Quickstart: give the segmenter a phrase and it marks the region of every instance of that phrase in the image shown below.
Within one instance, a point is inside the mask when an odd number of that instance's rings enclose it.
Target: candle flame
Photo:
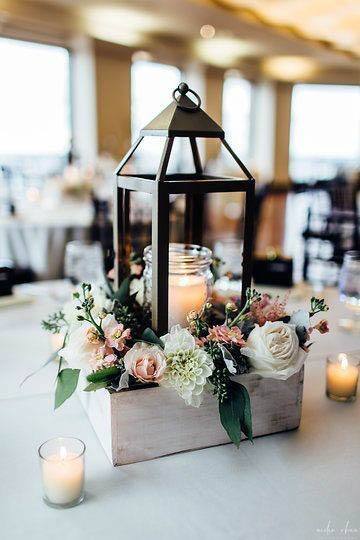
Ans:
[[[66,447],[62,446],[60,448],[60,458],[61,460],[65,460],[67,456],[67,452]]]
[[[341,367],[341,369],[346,370],[348,367],[348,359],[346,355],[347,354],[341,353],[339,355],[339,359]]]

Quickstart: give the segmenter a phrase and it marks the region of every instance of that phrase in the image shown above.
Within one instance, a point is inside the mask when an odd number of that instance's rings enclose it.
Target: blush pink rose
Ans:
[[[131,375],[142,382],[160,382],[162,378],[167,365],[165,355],[161,349],[155,345],[150,345],[143,343],[137,343],[124,355],[124,362],[126,371]]]

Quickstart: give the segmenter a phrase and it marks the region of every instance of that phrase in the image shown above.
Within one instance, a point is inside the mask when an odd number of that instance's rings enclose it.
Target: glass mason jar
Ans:
[[[344,259],[339,278],[339,289],[340,299],[351,313],[352,317],[341,319],[339,322],[340,326],[350,331],[359,332],[360,330],[360,251],[349,251],[344,254]]]
[[[213,277],[210,268],[212,261],[212,253],[210,249],[192,244],[169,243],[169,328],[174,325],[179,324],[182,326],[187,326],[187,314],[192,310],[199,310],[206,301],[211,295],[213,281]],[[151,311],[152,267],[152,250],[151,246],[147,246],[144,251],[144,259],[145,263],[144,276],[144,296],[145,304]]]
[[[84,473],[85,445],[79,438],[59,437],[47,441],[42,444],[38,450],[40,462],[43,490],[43,499],[45,503],[54,508],[67,508],[75,506],[81,503],[84,498]]]

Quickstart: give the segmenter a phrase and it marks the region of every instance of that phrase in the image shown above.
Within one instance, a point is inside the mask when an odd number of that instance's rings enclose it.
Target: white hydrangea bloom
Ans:
[[[164,351],[167,359],[167,366],[161,384],[168,387],[173,387],[188,405],[199,407],[202,401],[202,394],[208,378],[212,374],[214,367],[211,357],[207,354],[205,350],[197,346],[194,338],[187,329],[183,329],[178,325],[171,328],[170,333],[161,338],[165,345]]]

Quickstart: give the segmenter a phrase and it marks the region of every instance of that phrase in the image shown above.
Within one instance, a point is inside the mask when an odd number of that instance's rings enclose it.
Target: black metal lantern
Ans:
[[[169,237],[169,195],[174,194],[184,194],[186,202],[184,242],[202,244],[204,195],[208,193],[245,192],[245,209],[242,282],[242,301],[245,301],[246,290],[251,283],[253,235],[254,196],[255,182],[253,177],[225,140],[224,131],[200,108],[201,102],[200,97],[185,84],[181,83],[173,93],[173,101],[142,130],[139,137],[121,161],[116,171],[117,181],[114,210],[114,232],[115,270],[118,283],[121,275],[120,261],[128,261],[130,254],[129,192],[134,191],[152,194],[152,328],[160,333],[167,332],[168,326]],[[204,175],[196,140],[198,138],[219,138],[245,175],[246,179],[230,177]],[[143,139],[148,136],[162,136],[166,138],[157,174],[130,175],[121,173],[122,169],[134,153]],[[189,139],[196,173],[184,174],[166,174],[175,137]],[[194,95],[196,103],[189,98],[186,94]]]

